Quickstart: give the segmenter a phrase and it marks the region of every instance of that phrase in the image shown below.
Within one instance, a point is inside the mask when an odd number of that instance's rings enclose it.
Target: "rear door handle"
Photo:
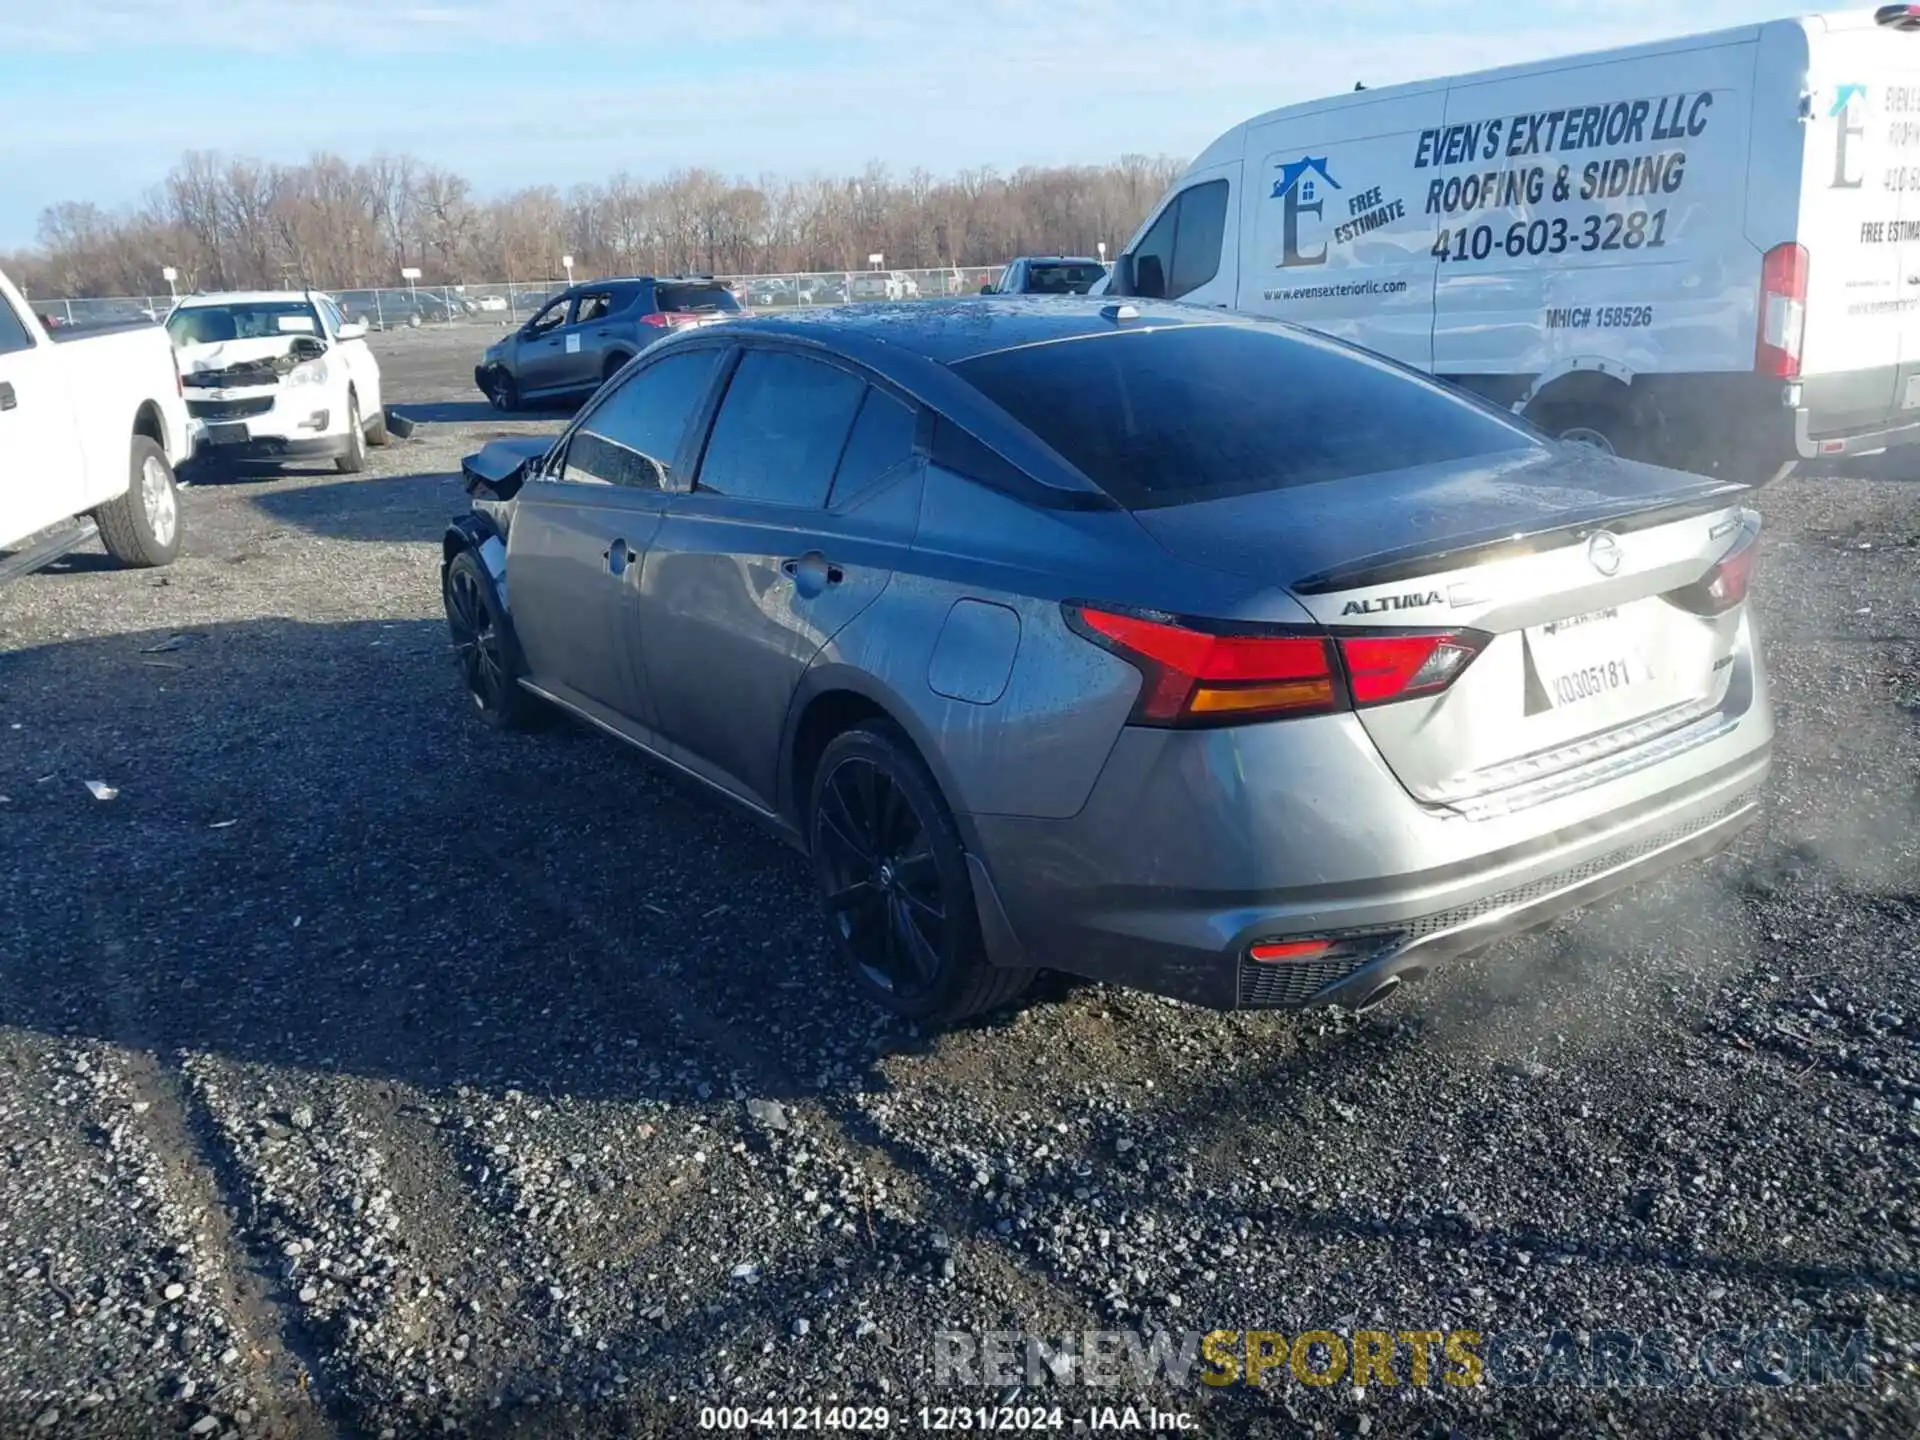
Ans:
[[[0,382],[0,411],[10,411],[17,408],[17,397],[13,384],[6,382]]]
[[[630,548],[624,538],[615,538],[603,555],[608,573],[615,576],[620,576],[640,557]]]

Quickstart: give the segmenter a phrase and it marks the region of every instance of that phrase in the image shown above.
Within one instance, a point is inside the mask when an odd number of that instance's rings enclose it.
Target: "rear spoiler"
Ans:
[[[1381,553],[1313,574],[1292,583],[1289,588],[1298,595],[1326,594],[1369,585],[1394,583],[1440,572],[1550,551],[1583,543],[1598,529],[1622,535],[1718,511],[1754,487],[1743,483],[1708,481],[1648,506],[1645,497],[1623,497],[1567,514],[1551,527],[1530,533],[1499,532],[1456,538],[1443,548],[1415,545]]]

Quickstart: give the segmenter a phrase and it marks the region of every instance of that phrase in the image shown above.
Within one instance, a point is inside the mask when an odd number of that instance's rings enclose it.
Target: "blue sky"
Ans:
[[[876,158],[896,171],[1105,161],[1126,152],[1192,155],[1228,126],[1266,108],[1345,90],[1774,17],[1804,8],[1769,0],[1538,0],[1508,5],[1441,0],[661,0],[23,0],[0,0],[0,249],[30,243],[39,210],[61,199],[88,199],[112,208],[137,200],[188,148],[294,161],[323,148],[358,160],[385,148],[461,171],[483,195],[531,184],[600,180],[622,169],[643,177],[698,164],[748,176],[850,173]]]

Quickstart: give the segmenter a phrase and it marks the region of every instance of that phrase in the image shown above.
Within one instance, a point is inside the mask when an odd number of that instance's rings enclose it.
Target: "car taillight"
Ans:
[[[1297,627],[1227,627],[1150,612],[1135,613],[1070,603],[1063,609],[1070,626],[1086,638],[1129,661],[1144,677],[1133,723],[1166,726],[1210,726],[1320,714],[1437,693],[1452,683],[1487,642],[1474,632],[1354,632],[1335,635]]]
[[[1342,636],[1338,641],[1350,679],[1352,697],[1356,707],[1380,704],[1444,691],[1482,649],[1485,642],[1478,635],[1461,633],[1407,632],[1388,634]]]
[[[1806,248],[1797,244],[1781,244],[1766,252],[1763,263],[1755,365],[1757,373],[1771,378],[1792,379],[1799,377],[1805,327],[1810,259]]]
[[[1718,616],[1741,604],[1747,597],[1759,556],[1758,531],[1749,529],[1700,581],[1667,594],[1665,598],[1680,608],[1701,616]]]
[[[670,328],[671,322],[665,314],[657,312],[644,314],[640,317],[641,323],[660,328]]]

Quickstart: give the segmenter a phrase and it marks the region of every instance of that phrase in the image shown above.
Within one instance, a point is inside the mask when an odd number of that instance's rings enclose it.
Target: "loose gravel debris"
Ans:
[[[462,506],[457,457],[493,434],[553,431],[559,415],[493,416],[470,390],[472,332],[380,336],[394,403],[422,423],[359,478],[305,470],[196,481],[183,498],[188,553],[165,572],[122,572],[83,552],[0,598],[0,1427],[57,1435],[690,1434],[700,1405],[993,1403],[1001,1392],[933,1387],[935,1330],[1448,1329],[1527,1331],[1870,1328],[1872,1387],[1633,1390],[1157,1387],[1149,1396],[1016,1386],[1008,1403],[1153,1403],[1195,1413],[1209,1434],[1912,1434],[1920,1430],[1920,839],[1920,485],[1887,475],[1791,478],[1761,494],[1769,525],[1757,604],[1782,726],[1766,820],[1729,855],[1467,963],[1366,1016],[1213,1015],[1138,994],[1055,981],[1022,1010],[937,1036],[871,1012],[832,966],[799,860],[731,813],[590,733],[501,736],[474,721],[454,682],[436,594],[440,527]]]

